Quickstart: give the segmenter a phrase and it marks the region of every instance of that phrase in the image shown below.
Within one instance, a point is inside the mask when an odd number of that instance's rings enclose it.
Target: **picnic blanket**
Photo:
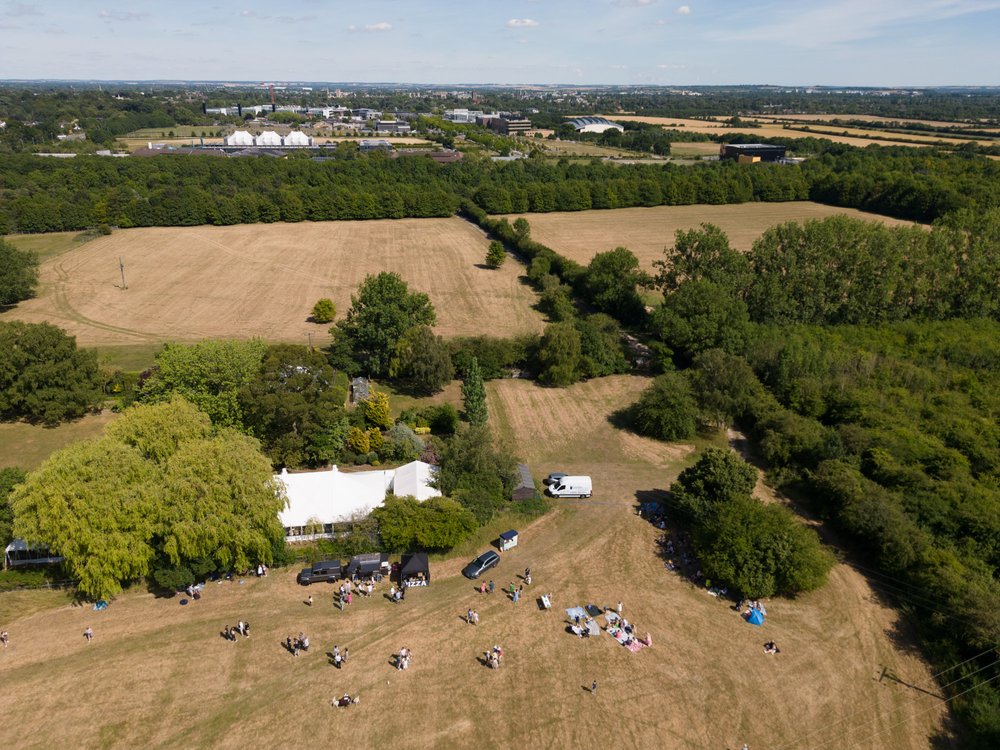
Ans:
[[[604,615],[606,620],[609,627],[613,626],[620,618],[618,614],[614,611],[608,610]]]
[[[631,652],[636,652],[646,647],[646,644],[638,640],[633,640],[632,642],[627,644],[622,644]]]
[[[590,636],[598,636],[601,632],[600,628],[598,624],[595,620],[589,620],[586,624],[586,628],[589,630]]]
[[[551,601],[548,595],[542,595],[539,600],[543,609],[547,610],[551,608]]]
[[[583,607],[578,606],[574,607],[568,608],[566,610],[567,615],[570,620],[575,620],[576,617],[578,617],[582,620],[587,617],[587,613]]]
[[[602,609],[593,604],[589,604],[585,607],[587,612],[590,616],[595,617],[599,616],[602,612]]]

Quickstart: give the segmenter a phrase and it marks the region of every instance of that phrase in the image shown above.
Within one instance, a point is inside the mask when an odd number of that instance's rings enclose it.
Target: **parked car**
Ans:
[[[314,563],[311,567],[301,570],[298,576],[298,582],[302,585],[308,585],[312,583],[323,582],[331,582],[339,580],[342,576],[342,568],[340,560],[326,561]]]
[[[491,550],[484,553],[471,562],[462,570],[462,574],[469,579],[475,579],[491,568],[495,567],[499,562],[500,558],[497,552]]]
[[[568,475],[564,472],[553,472],[548,475],[543,481],[543,485],[549,486],[557,483],[557,482]]]

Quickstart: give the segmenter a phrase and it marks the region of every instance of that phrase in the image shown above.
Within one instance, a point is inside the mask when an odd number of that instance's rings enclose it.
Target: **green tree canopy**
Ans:
[[[508,502],[516,480],[516,461],[508,452],[494,443],[492,434],[486,425],[478,426],[473,425],[459,431],[447,441],[441,453],[437,483],[443,494],[452,497],[472,511],[480,523],[485,523]]]
[[[471,357],[462,384],[462,392],[463,406],[467,420],[474,425],[484,425],[488,419],[488,413],[486,400],[487,396],[477,357]]]
[[[285,501],[255,440],[228,429],[217,429],[189,403],[177,397],[168,404],[131,407],[102,438],[80,442],[55,453],[13,493],[14,534],[30,542],[41,543],[64,557],[67,570],[78,580],[81,592],[93,598],[108,598],[120,592],[124,584],[151,573],[160,560],[166,561],[166,567],[197,566],[207,559],[222,569],[244,569],[257,562],[271,562],[273,547],[283,539],[277,516]]]
[[[215,425],[243,428],[243,413],[239,398],[240,390],[257,378],[267,345],[262,340],[254,339],[247,341],[205,341],[194,344],[166,344],[156,357],[156,363],[152,371],[140,387],[140,400],[148,403],[170,400],[173,394],[181,395],[210,417]]]
[[[38,257],[33,251],[21,250],[0,237],[0,307],[9,306],[33,296],[38,280]]]
[[[450,549],[468,537],[477,527],[476,517],[458,502],[446,497],[431,498],[421,503],[411,496],[399,497],[388,495],[383,505],[372,511],[372,517],[377,521],[379,536],[387,549],[400,552],[417,551],[442,551]]]
[[[699,352],[718,347],[730,353],[738,353],[743,350],[749,327],[749,317],[745,303],[722,287],[705,280],[690,280],[665,297],[663,305],[652,315],[652,326],[658,337],[672,349],[688,360]]]
[[[732,451],[709,447],[694,465],[682,471],[675,483],[671,487],[671,506],[689,520],[702,521],[710,515],[712,508],[732,501],[736,498],[750,495],[756,485],[757,475],[753,467]]]
[[[581,335],[571,322],[558,322],[547,325],[540,342],[537,354],[539,369],[538,380],[543,383],[559,386],[567,386],[579,379],[579,370],[581,355]]]
[[[15,486],[24,481],[26,476],[25,472],[16,467],[0,468],[0,547],[6,547],[13,538],[13,510],[9,500]]]
[[[0,323],[0,419],[21,419],[53,425],[64,419],[79,417],[99,403],[101,383],[95,351],[77,349],[75,339],[60,329],[47,323],[35,324],[13,321]]]
[[[239,390],[239,403],[246,429],[261,441],[265,452],[275,466],[322,465],[332,460],[341,449],[349,426],[345,410],[346,388],[321,352],[312,351],[302,345],[279,344],[266,347],[259,371],[254,378]]]
[[[416,392],[426,395],[437,393],[453,378],[454,370],[448,345],[440,336],[436,336],[428,325],[419,325],[410,329],[397,341],[389,369],[390,376],[406,381]]]
[[[674,245],[665,250],[665,258],[655,263],[659,271],[655,279],[656,284],[667,295],[678,290],[685,282],[700,280],[711,282],[737,296],[745,292],[750,283],[751,275],[750,263],[745,255],[731,248],[727,235],[717,226],[705,223],[698,229],[676,231]]]
[[[607,313],[625,323],[637,323],[644,317],[644,306],[637,289],[649,281],[648,275],[640,270],[638,259],[631,251],[623,247],[618,247],[613,250],[596,254],[581,279],[582,291],[587,298],[599,311]]]
[[[486,265],[492,268],[499,268],[506,259],[506,252],[501,242],[494,240],[490,242],[485,258]]]
[[[390,362],[397,342],[407,330],[419,325],[433,326],[436,321],[436,315],[427,294],[410,292],[407,285],[397,273],[383,272],[376,275],[367,276],[352,299],[352,304],[344,320],[340,321],[331,331],[337,339],[342,339],[348,343],[354,357],[373,376],[388,375]]]
[[[383,391],[377,391],[374,387],[370,387],[368,398],[359,402],[359,406],[364,416],[366,423],[380,430],[389,429],[394,424],[391,415],[389,395]]]
[[[632,408],[633,426],[638,433],[662,440],[683,440],[693,436],[697,427],[697,406],[686,378],[681,373],[669,372],[657,377]]]

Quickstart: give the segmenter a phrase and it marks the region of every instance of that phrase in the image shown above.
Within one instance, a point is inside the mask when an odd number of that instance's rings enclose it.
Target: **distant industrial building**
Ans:
[[[577,132],[592,133],[602,133],[608,130],[614,129],[624,133],[624,126],[618,123],[609,120],[603,117],[587,116],[570,119],[567,121]]]
[[[478,117],[483,117],[485,113],[481,111],[470,110],[466,108],[458,108],[450,110],[444,110],[443,119],[457,123],[475,123]]]
[[[759,144],[723,144],[720,148],[720,158],[735,160],[741,163],[776,162],[783,160],[786,152],[786,146]]]

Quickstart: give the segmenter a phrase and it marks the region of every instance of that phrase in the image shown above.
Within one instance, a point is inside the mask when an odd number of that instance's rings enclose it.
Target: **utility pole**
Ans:
[[[126,279],[125,281],[124,265],[122,257],[120,255],[119,259],[119,263],[122,281],[121,286],[122,291],[127,289]]]

